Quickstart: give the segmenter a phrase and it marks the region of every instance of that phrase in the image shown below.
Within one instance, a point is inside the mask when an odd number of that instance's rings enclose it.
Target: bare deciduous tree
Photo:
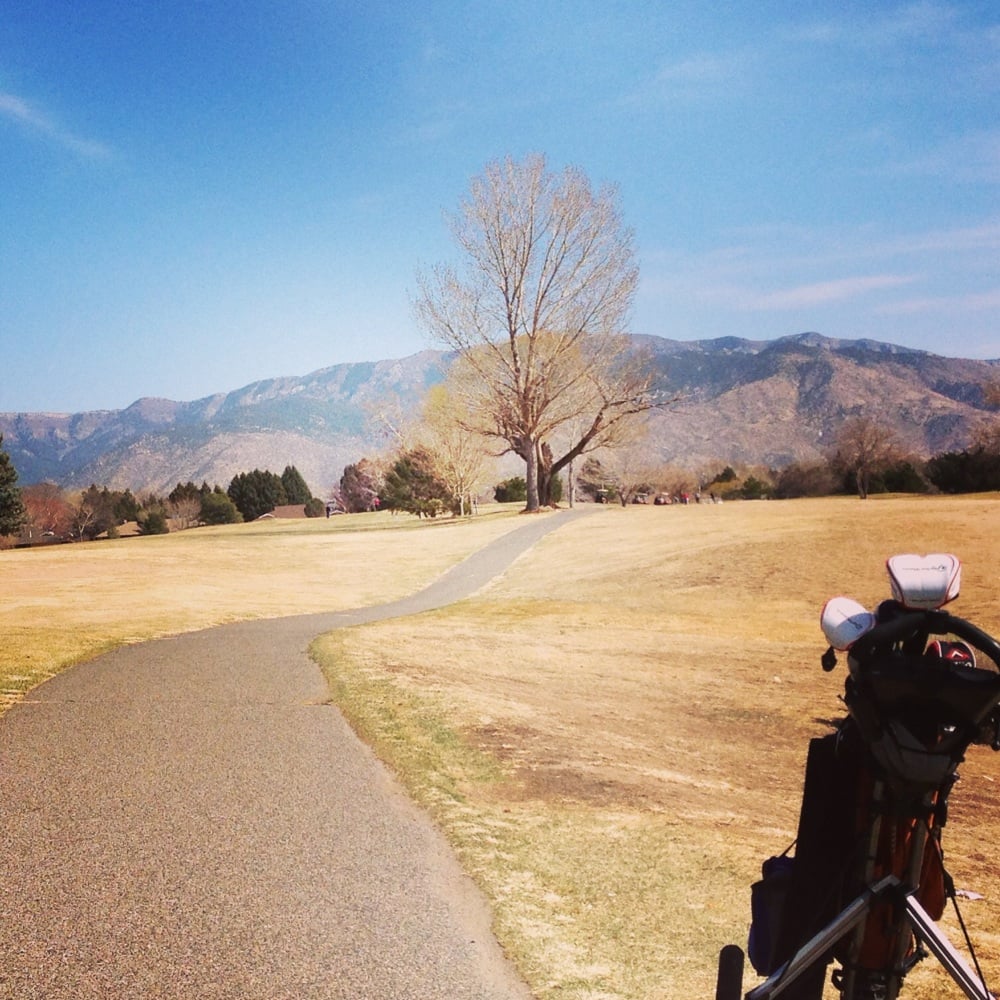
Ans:
[[[420,430],[421,442],[433,457],[438,475],[448,485],[458,502],[460,515],[472,510],[471,501],[484,484],[484,476],[493,468],[484,450],[482,437],[469,430],[469,414],[465,412],[462,400],[451,393],[446,385],[438,385],[429,390],[425,399]]]
[[[857,416],[844,423],[837,434],[836,443],[837,452],[835,463],[840,465],[844,471],[853,473],[859,497],[866,500],[869,492],[872,474],[891,463],[901,453],[896,434],[888,425],[871,416]]]
[[[581,453],[613,444],[619,429],[633,417],[659,405],[651,368],[636,353],[622,334],[637,280],[631,233],[623,224],[612,187],[593,192],[585,174],[571,167],[558,174],[548,172],[544,157],[535,155],[519,163],[509,158],[491,164],[472,182],[470,192],[451,221],[452,236],[463,255],[462,271],[443,265],[419,277],[418,317],[434,338],[458,354],[462,366],[466,405],[475,419],[475,430],[499,443],[499,454],[512,451],[525,461],[529,511],[550,503],[552,478]],[[566,441],[565,430],[573,424],[580,431]],[[559,457],[552,449],[562,434]]]
[[[170,517],[174,520],[176,527],[182,530],[194,527],[199,523],[202,505],[201,496],[189,493],[178,495],[175,499],[168,502],[167,507]]]
[[[58,486],[49,481],[23,488],[22,495],[27,515],[27,525],[31,538],[49,535],[59,537],[69,535],[72,530],[74,510],[64,491]]]

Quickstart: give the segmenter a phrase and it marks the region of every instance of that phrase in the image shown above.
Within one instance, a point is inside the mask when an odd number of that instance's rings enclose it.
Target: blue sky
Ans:
[[[955,356],[1000,358],[1000,8],[995,1],[918,3],[664,0],[660,2],[391,2],[176,0],[170,3],[97,0],[5,0],[0,7],[0,412],[120,408],[145,395],[190,400],[276,375],[301,374],[336,363],[404,357],[431,345],[412,317],[417,268],[454,257],[444,220],[487,162],[544,152],[552,168],[577,165],[596,183],[617,184],[625,220],[633,228],[641,275],[630,330],[684,340],[734,335],[762,340],[812,330],[836,338],[868,337]]]

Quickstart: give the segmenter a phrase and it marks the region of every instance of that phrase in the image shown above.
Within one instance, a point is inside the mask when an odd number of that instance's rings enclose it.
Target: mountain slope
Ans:
[[[913,454],[925,456],[966,446],[975,427],[991,417],[984,405],[984,387],[1000,375],[999,362],[954,359],[874,341],[837,340],[810,333],[766,342],[732,338],[687,342],[647,336],[634,336],[635,345],[648,351],[665,393],[679,398],[674,406],[653,418],[648,446],[654,458],[693,468],[712,462],[782,465],[821,457],[846,417],[876,411],[896,429]],[[124,410],[71,414],[0,414],[0,432],[23,485],[48,480],[73,488],[96,483],[122,490],[168,492],[178,481],[227,485],[234,474],[258,468],[279,472],[289,463],[297,467],[316,494],[325,496],[347,465],[381,447],[371,414],[390,396],[413,413],[428,388],[444,378],[450,357],[428,350],[405,359],[333,366],[303,376],[270,379],[188,403],[142,398]]]

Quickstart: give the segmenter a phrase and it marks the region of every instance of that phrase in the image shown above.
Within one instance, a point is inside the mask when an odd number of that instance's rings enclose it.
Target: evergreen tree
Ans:
[[[116,518],[119,523],[123,523],[127,521],[137,521],[140,508],[139,502],[131,492],[127,489],[121,493],[116,495],[116,499],[114,507],[114,513]]]
[[[20,489],[16,485],[18,476],[9,456],[3,448],[3,437],[0,433],[0,536],[17,534],[25,522],[26,514]]]
[[[232,480],[227,491],[228,495],[239,511],[245,521],[252,521],[264,514],[273,511],[275,507],[287,504],[288,500],[280,477],[276,474],[256,469],[249,473],[240,473]]]
[[[494,499],[499,503],[518,502],[524,502],[527,498],[527,485],[524,477],[513,477],[497,484],[494,489]]]
[[[161,508],[141,510],[138,523],[139,533],[144,535],[169,534],[169,526],[166,512]]]
[[[934,456],[927,464],[927,477],[933,485],[943,492],[952,494],[993,491],[1000,489],[1000,454],[981,448],[976,449],[944,453]]]
[[[167,498],[170,503],[177,503],[192,500],[200,501],[202,497],[202,490],[197,487],[191,480],[184,484],[178,483],[170,493]]]
[[[230,497],[217,487],[214,491],[209,492],[202,497],[200,519],[202,523],[215,525],[242,522],[243,517]]]
[[[295,467],[288,465],[281,475],[281,481],[286,497],[286,504],[308,504],[312,497],[310,489],[302,476]]]
[[[450,508],[450,492],[448,487],[436,474],[432,458],[425,449],[417,448],[404,453],[393,463],[385,478],[382,507],[392,510],[401,510],[423,516],[434,517],[442,511]]]
[[[322,517],[325,511],[326,504],[320,499],[313,496],[304,506],[304,511],[307,517],[312,518]]]
[[[115,510],[118,498],[106,487],[101,488],[92,483],[81,495],[77,508],[73,532],[81,539],[94,539],[99,535],[116,527],[118,523]]]

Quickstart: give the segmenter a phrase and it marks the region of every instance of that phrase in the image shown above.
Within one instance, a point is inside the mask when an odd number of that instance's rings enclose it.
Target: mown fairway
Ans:
[[[549,536],[482,594],[444,611],[337,632],[317,642],[315,651],[347,716],[437,820],[495,907],[498,935],[540,998],[666,998],[714,995],[714,961],[722,944],[745,942],[751,883],[762,859],[787,847],[794,834],[805,743],[838,714],[845,667],[824,675],[818,614],[825,599],[841,592],[871,605],[888,594],[883,559],[899,551],[951,551],[963,558],[963,591],[953,610],[990,631],[1000,630],[996,527],[1000,498],[836,500],[601,509]],[[368,519],[239,526],[144,539],[0,555],[7,692],[107,645],[241,617],[336,609],[378,603],[417,589],[461,557],[521,521],[507,512],[463,524],[419,524],[378,515]],[[1000,810],[995,800],[1000,757],[976,747],[954,794],[944,847],[956,883],[987,897],[963,907],[988,976],[1000,978]],[[957,995],[930,961],[908,981],[906,996]]]

